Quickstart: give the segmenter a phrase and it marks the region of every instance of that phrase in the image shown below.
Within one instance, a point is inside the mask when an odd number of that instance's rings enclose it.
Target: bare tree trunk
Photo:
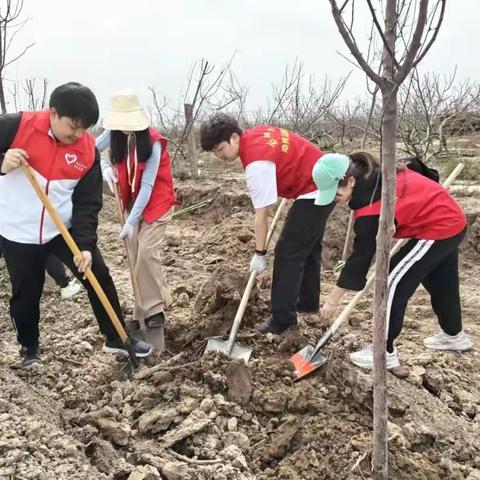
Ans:
[[[396,0],[387,0],[385,18],[385,42],[383,56],[383,79],[381,86],[383,114],[382,119],[382,185],[381,208],[377,241],[375,276],[374,325],[373,342],[374,366],[373,374],[374,388],[374,427],[372,464],[373,470],[373,475],[376,480],[388,480],[388,408],[386,354],[387,318],[388,282],[391,244],[394,231],[394,216],[396,196],[396,140],[397,118],[397,86],[394,82],[395,71],[394,60],[396,36],[396,23],[397,19]]]
[[[6,30],[7,26],[3,20],[3,18],[0,18],[0,103],[1,113],[3,114],[7,113],[6,106],[5,96],[4,81],[4,70],[6,61],[5,57],[5,53],[6,49],[3,41],[6,34]]]
[[[387,388],[386,353],[387,319],[388,277],[390,259],[389,255],[394,229],[394,218],[396,179],[395,157],[396,139],[395,135],[397,116],[396,92],[392,92],[391,87],[382,93],[384,108],[382,127],[382,193],[381,200],[382,204],[377,237],[375,276],[374,330],[373,337],[374,367],[373,377],[374,385],[374,429],[372,466],[375,479],[384,480],[388,479],[388,454],[387,433],[388,417]]]
[[[198,178],[198,174],[197,151],[196,144],[194,135],[193,122],[193,105],[189,104],[184,104],[184,108],[186,123],[185,131],[188,132],[188,150],[190,158],[191,171],[194,178]]]
[[[5,97],[5,94],[3,82],[3,78],[0,77],[0,103],[1,113],[3,114],[7,113]]]
[[[382,67],[382,76],[378,75],[362,54],[357,43],[352,29],[355,7],[352,1],[351,21],[347,22],[343,17],[344,11],[350,0],[343,1],[340,8],[336,0],[329,0],[332,8],[332,13],[340,33],[354,58],[370,79],[380,87],[382,98],[382,185],[381,210],[377,240],[377,251],[375,275],[374,326],[373,352],[374,356],[374,427],[372,469],[375,480],[388,480],[388,444],[387,435],[388,415],[386,361],[387,313],[389,258],[390,247],[394,230],[394,213],[396,194],[396,133],[398,117],[397,108],[397,99],[398,89],[409,73],[415,68],[435,42],[444,17],[446,0],[437,0],[433,8],[433,14],[429,16],[429,0],[420,0],[416,3],[417,9],[414,14],[416,21],[411,28],[411,35],[406,35],[407,20],[400,21],[399,13],[409,1],[385,0],[385,26],[383,30],[372,0],[366,0],[377,32],[383,42]],[[396,42],[400,36],[403,41],[403,51],[399,62],[396,58]],[[424,38],[425,27],[430,35]]]

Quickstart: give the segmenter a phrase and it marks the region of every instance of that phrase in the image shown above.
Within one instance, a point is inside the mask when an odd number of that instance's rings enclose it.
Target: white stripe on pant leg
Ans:
[[[426,240],[419,240],[411,250],[406,254],[404,258],[402,258],[393,270],[389,273],[388,280],[388,289],[392,285],[397,277],[402,271],[406,266],[408,266],[413,257],[417,255],[419,250],[424,246]]]
[[[411,262],[418,253],[424,246],[425,240],[419,240],[415,245],[399,262],[396,266],[390,273],[388,277],[388,292],[391,290],[392,286],[396,284],[395,279],[400,275],[402,275],[403,270],[409,266]],[[391,303],[388,303],[389,293],[387,293],[387,316],[388,314]]]
[[[435,241],[433,240],[420,240],[405,257],[401,260],[390,274],[388,280],[389,287],[388,291],[386,319],[386,336],[385,341],[388,337],[389,326],[390,318],[390,314],[394,296],[395,295],[397,286],[400,281],[413,265],[426,254]]]

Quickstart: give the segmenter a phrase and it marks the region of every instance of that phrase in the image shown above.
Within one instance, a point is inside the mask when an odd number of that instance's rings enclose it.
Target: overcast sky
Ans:
[[[35,46],[7,72],[7,78],[21,80],[28,77],[47,78],[51,88],[66,81],[75,80],[86,84],[94,90],[102,108],[107,107],[110,93],[127,88],[137,90],[145,104],[149,101],[148,86],[153,85],[175,103],[185,85],[188,72],[194,60],[202,57],[219,65],[227,61],[237,51],[233,67],[241,83],[249,87],[249,108],[263,103],[271,90],[271,83],[280,81],[286,63],[292,63],[297,58],[304,63],[305,73],[314,75],[320,85],[326,73],[334,82],[354,69],[345,94],[349,97],[364,96],[365,84],[363,75],[337,53],[349,54],[335,26],[327,0],[106,0],[25,0],[24,13],[33,17],[15,41],[16,49],[35,41]],[[480,81],[480,57],[477,50],[480,0],[450,0],[447,4],[446,17],[437,41],[422,64],[422,69],[450,75],[457,65],[459,80],[467,77]],[[360,23],[366,36],[370,24]]]

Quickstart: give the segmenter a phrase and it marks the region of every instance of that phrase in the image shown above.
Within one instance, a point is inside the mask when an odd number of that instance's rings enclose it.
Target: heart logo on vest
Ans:
[[[66,155],[65,153],[65,159],[67,164],[70,165],[73,163],[75,163],[77,160],[77,156],[74,154],[67,153]]]

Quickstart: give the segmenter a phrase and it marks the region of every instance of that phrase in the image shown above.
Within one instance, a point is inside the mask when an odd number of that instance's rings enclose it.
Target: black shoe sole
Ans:
[[[117,347],[109,347],[105,345],[101,348],[104,353],[117,354],[119,353],[128,354],[128,352],[126,349]],[[143,358],[147,357],[152,353],[153,349],[152,347],[148,352],[144,352],[140,353],[139,352],[135,352],[135,356],[138,358]]]
[[[262,326],[260,326],[255,329],[258,333],[265,334],[270,333],[274,334],[279,335],[291,330],[297,330],[298,328],[298,324],[292,324],[294,325],[290,325],[283,327],[272,328],[266,327],[262,328]]]

